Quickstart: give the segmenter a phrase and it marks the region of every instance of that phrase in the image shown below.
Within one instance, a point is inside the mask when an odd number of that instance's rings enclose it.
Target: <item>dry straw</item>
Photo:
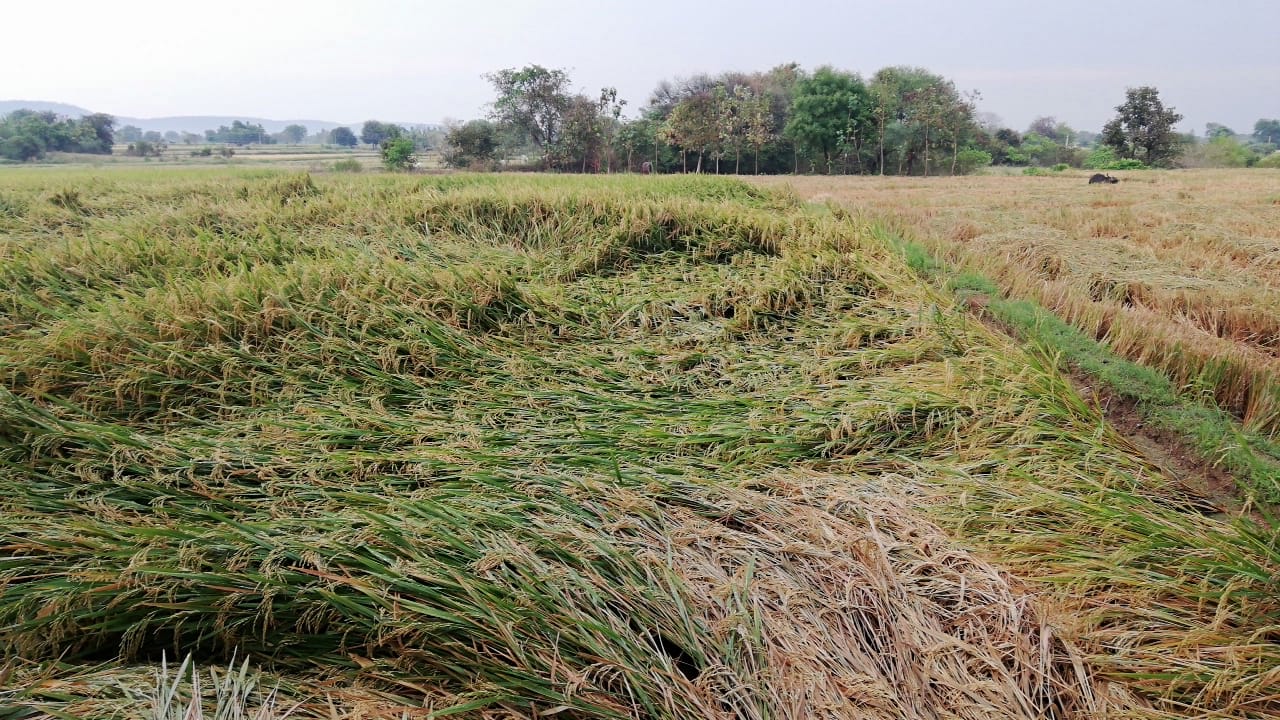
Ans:
[[[1119,185],[1090,186],[1079,173],[1034,178],[1001,176],[956,179],[862,178],[792,178],[765,182],[791,186],[805,198],[819,198],[893,223],[900,231],[940,255],[995,279],[1013,296],[1030,297],[1128,357],[1166,372],[1191,395],[1208,394],[1254,429],[1274,437],[1280,432],[1280,253],[1280,205],[1276,201],[1276,173],[1262,170],[1255,172],[1225,171],[1144,172],[1125,177]]]

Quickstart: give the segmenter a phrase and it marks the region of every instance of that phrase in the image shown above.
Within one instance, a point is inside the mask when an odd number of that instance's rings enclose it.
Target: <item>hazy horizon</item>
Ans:
[[[403,0],[376,0],[359,7],[335,1],[224,4],[213,14],[206,3],[142,0],[106,5],[72,0],[49,23],[48,9],[26,5],[5,9],[12,29],[38,28],[37,32],[14,32],[0,48],[0,98],[62,102],[125,117],[213,115],[350,122],[366,118],[427,123],[481,116],[493,95],[483,73],[535,63],[569,70],[576,88],[594,96],[603,85],[616,85],[633,117],[659,81],[703,73],[762,70],[793,60],[808,69],[827,64],[869,75],[885,65],[919,65],[954,80],[959,89],[980,91],[979,111],[997,114],[1010,128],[1023,129],[1037,116],[1050,114],[1078,129],[1095,131],[1112,116],[1127,87],[1155,85],[1164,100],[1186,116],[1179,128],[1202,134],[1206,122],[1218,122],[1247,133],[1258,118],[1280,116],[1280,60],[1269,36],[1280,23],[1280,3],[1245,0],[1212,7],[1183,0],[1080,3],[1072,7],[1027,6],[1007,0],[983,0],[952,6],[914,0],[887,5],[869,2],[789,2],[785,14],[758,0],[688,3],[654,0],[641,6],[612,0],[508,3],[491,0],[423,6]]]

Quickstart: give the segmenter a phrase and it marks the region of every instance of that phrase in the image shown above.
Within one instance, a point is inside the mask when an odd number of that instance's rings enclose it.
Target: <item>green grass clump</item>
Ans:
[[[336,172],[346,172],[357,173],[362,172],[364,168],[362,163],[358,160],[354,158],[348,158],[333,162],[332,169]]]
[[[20,691],[0,700],[66,714],[105,715],[138,707],[118,689],[143,664],[190,654],[203,665],[243,656],[282,679],[310,713],[329,714],[329,701],[397,716],[413,707],[468,716],[568,713],[578,717],[779,717],[850,705],[875,716],[1044,717],[1177,713],[1278,714],[1264,679],[1280,665],[1280,649],[1266,633],[1280,621],[1273,578],[1280,559],[1258,526],[1197,516],[1187,494],[1128,450],[1050,366],[957,312],[871,229],[727,179],[292,175],[204,170],[77,179],[85,203],[104,210],[68,225],[32,221],[0,243],[0,666]],[[27,176],[1,179],[28,193],[40,184]]]

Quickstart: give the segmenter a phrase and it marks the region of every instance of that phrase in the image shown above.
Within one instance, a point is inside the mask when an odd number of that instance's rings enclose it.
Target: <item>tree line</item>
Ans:
[[[1099,132],[1077,131],[1051,117],[1039,117],[1023,133],[1004,126],[996,117],[975,112],[979,93],[959,91],[954,82],[920,67],[895,66],[879,70],[867,80],[857,73],[828,66],[808,72],[793,63],[754,73],[729,72],[660,82],[635,118],[622,117],[625,103],[610,86],[594,96],[574,92],[567,71],[534,65],[501,70],[485,76],[497,95],[487,117],[451,125],[441,154],[446,165],[474,169],[531,169],[587,172],[636,171],[643,162],[657,172],[846,173],[890,175],[966,174],[986,165],[1115,169],[1176,166],[1185,158],[1193,165],[1209,151],[1210,164],[1240,166],[1280,161],[1274,154],[1280,135],[1272,120],[1259,120],[1253,140],[1211,134],[1203,141],[1175,130],[1182,116],[1163,103],[1155,87],[1130,88],[1114,119]]]
[[[224,146],[217,154],[230,158],[234,153],[230,146],[283,143],[296,144],[304,142],[351,147],[364,143],[382,148],[385,155],[389,145],[395,145],[388,166],[399,168],[412,166],[412,153],[435,149],[443,143],[443,133],[427,129],[405,127],[375,120],[365,122],[358,136],[350,127],[339,127],[309,135],[306,127],[299,124],[288,124],[280,133],[270,133],[260,124],[237,120],[204,133],[144,131],[130,124],[116,129],[114,117],[104,114],[90,114],[75,120],[52,112],[21,109],[0,117],[0,158],[13,161],[39,160],[51,152],[112,154],[116,143],[127,144],[124,155],[140,157],[160,157],[172,145],[209,143]],[[208,146],[190,152],[194,156],[213,156],[214,150]]]
[[[0,158],[17,161],[37,160],[50,152],[69,152],[99,154],[108,154],[112,153],[114,117],[103,114],[90,114],[77,119],[70,119],[48,111],[42,112],[20,109],[0,118]]]
[[[357,132],[348,126],[312,134],[296,123],[269,134],[261,124],[237,120],[203,134],[147,131],[128,125],[115,131],[113,117],[99,113],[72,120],[49,112],[18,110],[0,119],[0,158],[22,161],[37,159],[49,152],[111,153],[115,140],[129,144],[126,155],[159,156],[168,144],[209,142],[229,146],[303,142],[351,147],[362,143],[380,148],[388,168],[413,168],[418,153],[437,149],[448,166],[473,169],[531,169],[582,172],[637,171],[643,163],[656,172],[800,173],[906,175],[965,174],[990,164],[1042,168],[1241,167],[1280,166],[1280,119],[1259,119],[1249,135],[1209,122],[1203,139],[1175,131],[1183,116],[1165,105],[1154,87],[1129,88],[1113,119],[1097,133],[1074,129],[1050,116],[1038,118],[1022,133],[1006,126],[994,115],[977,112],[978,92],[960,92],[954,82],[920,67],[888,66],[867,77],[827,65],[810,72],[791,62],[762,72],[731,72],[660,81],[635,117],[623,116],[627,104],[613,87],[603,87],[597,96],[576,92],[567,71],[534,65],[497,71],[484,76],[496,92],[487,117],[450,125],[448,133],[369,120]]]
[[[1203,141],[1187,149],[1179,159],[1179,164],[1186,167],[1259,167],[1280,168],[1280,119],[1258,119],[1249,133],[1238,132],[1220,123],[1207,123]]]
[[[572,92],[568,72],[536,65],[497,71],[486,76],[497,94],[489,117],[455,125],[447,135],[443,160],[452,166],[478,168],[520,164],[541,169],[586,172],[635,171],[642,162],[658,172],[775,173],[804,172],[887,174],[960,174],[992,162],[989,153],[981,147],[981,128],[973,115],[977,94],[961,92],[952,81],[918,67],[889,67],[866,80],[856,73],[825,66],[809,73],[792,63],[761,72],[706,75],[660,82],[636,118],[626,118],[615,88],[604,87],[597,97]]]

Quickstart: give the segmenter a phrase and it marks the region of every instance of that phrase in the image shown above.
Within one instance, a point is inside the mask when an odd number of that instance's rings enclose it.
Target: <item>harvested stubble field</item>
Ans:
[[[958,310],[865,225],[808,208],[793,195],[710,178],[309,177],[264,171],[121,171],[0,174],[0,706],[13,717],[145,715],[155,662],[191,653],[202,666],[247,656],[305,714],[326,717],[514,717],[933,718],[1280,717],[1280,554],[1274,530],[1249,518],[1204,517],[1196,498],[1144,460],[1045,358]]]

